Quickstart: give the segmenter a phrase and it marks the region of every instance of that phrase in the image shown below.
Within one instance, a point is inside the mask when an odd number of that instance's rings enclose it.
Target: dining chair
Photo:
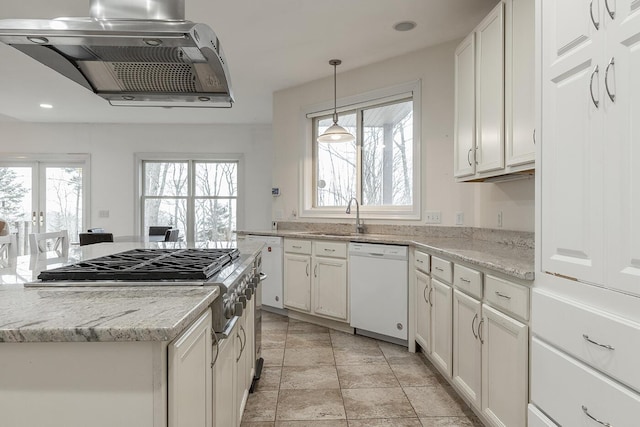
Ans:
[[[173,226],[149,226],[148,236],[165,236],[167,231],[173,228],[171,227]]]
[[[62,230],[62,231],[42,233],[33,233],[29,234],[30,253],[33,255],[50,251],[60,252],[64,255],[68,254],[69,248],[69,239],[67,230]]]
[[[87,233],[79,233],[79,240],[80,246],[90,245],[93,244],[107,242],[113,242],[114,240],[113,233],[95,232],[89,232]]]
[[[0,236],[0,259],[9,259],[17,257],[17,240],[15,234],[8,234],[10,235]]]
[[[91,228],[86,230],[88,231],[86,232],[91,233],[103,233],[105,232],[104,228]]]
[[[179,238],[179,229],[170,229],[165,232],[165,237],[164,241],[167,242],[177,242]]]

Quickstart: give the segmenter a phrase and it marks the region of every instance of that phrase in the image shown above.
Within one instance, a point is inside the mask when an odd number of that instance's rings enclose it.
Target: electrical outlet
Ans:
[[[437,224],[441,223],[441,211],[425,211],[425,223],[432,224]]]
[[[464,223],[464,213],[462,212],[457,212],[456,214],[455,221],[456,225],[463,225]]]
[[[109,218],[110,214],[109,210],[99,210],[98,213],[98,217],[101,218]]]
[[[503,212],[501,211],[498,212],[497,223],[497,225],[500,229],[503,225]]]

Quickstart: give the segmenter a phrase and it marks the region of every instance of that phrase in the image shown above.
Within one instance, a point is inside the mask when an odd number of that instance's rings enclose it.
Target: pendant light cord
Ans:
[[[337,80],[336,76],[337,70],[337,65],[334,61],[334,111],[334,115],[333,119],[335,125],[338,121],[337,110]]]

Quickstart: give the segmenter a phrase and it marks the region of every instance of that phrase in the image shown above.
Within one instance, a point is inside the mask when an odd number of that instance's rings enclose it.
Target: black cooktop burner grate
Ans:
[[[43,281],[64,280],[131,280],[135,281],[158,280],[207,280],[217,273],[225,266],[239,256],[239,249],[137,249],[89,260],[54,269],[41,272],[38,278]]]

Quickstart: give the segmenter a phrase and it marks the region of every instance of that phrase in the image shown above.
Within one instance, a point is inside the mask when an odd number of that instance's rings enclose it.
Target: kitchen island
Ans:
[[[67,257],[56,257],[49,254],[37,258],[19,257],[0,270],[0,410],[2,425],[15,426],[176,426],[186,419],[198,421],[198,425],[212,425],[213,343],[211,305],[221,295],[219,286],[200,285],[172,286],[170,282],[144,286],[25,287],[23,283],[35,281],[40,271],[139,247],[183,248],[185,243],[109,243],[71,248]],[[260,245],[246,243],[239,248],[248,263],[260,252]],[[189,395],[194,390],[203,393]]]

